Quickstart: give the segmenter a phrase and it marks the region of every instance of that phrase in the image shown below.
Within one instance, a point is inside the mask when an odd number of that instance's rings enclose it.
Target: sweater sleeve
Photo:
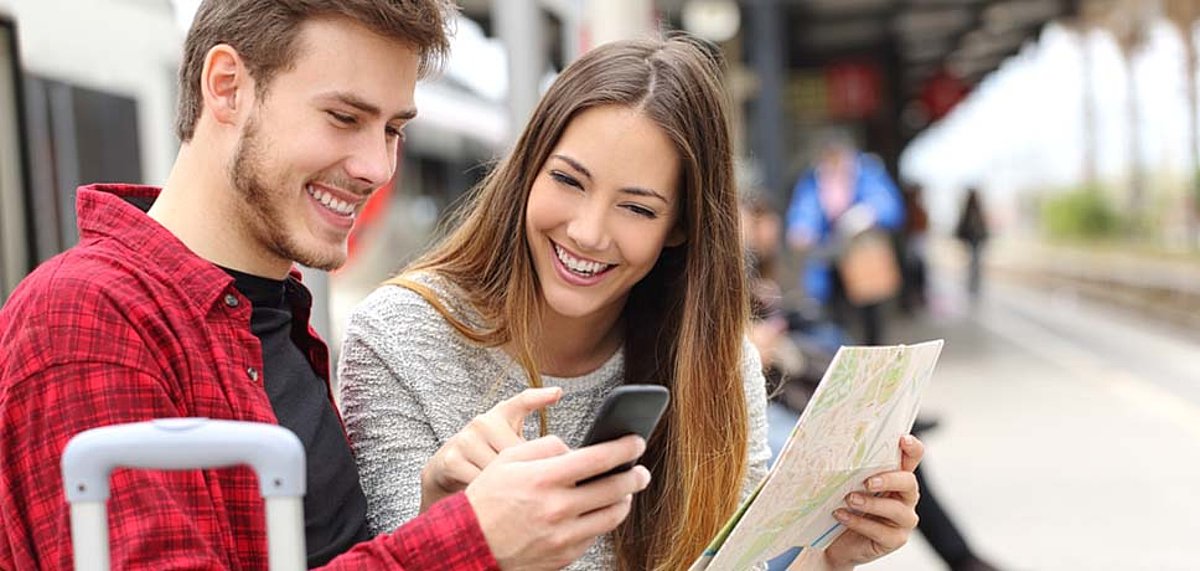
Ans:
[[[356,459],[368,507],[368,520],[374,533],[390,532],[418,515],[421,499],[420,473],[440,445],[415,383],[431,382],[432,373],[423,370],[423,361],[409,358],[414,352],[421,352],[422,335],[421,312],[405,306],[417,304],[411,291],[389,286],[376,291],[355,309],[348,325],[338,368],[340,399],[347,431]]]
[[[766,416],[767,399],[765,386],[766,382],[762,369],[761,359],[757,350],[747,337],[743,342],[743,353],[741,365],[745,397],[748,409],[749,432],[748,453],[748,467],[745,481],[742,488],[740,500],[744,501],[766,475],[771,454],[768,444],[767,435],[768,430]]]

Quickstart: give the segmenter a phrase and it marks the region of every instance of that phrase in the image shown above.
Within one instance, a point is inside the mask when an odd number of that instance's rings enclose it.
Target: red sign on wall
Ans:
[[[968,91],[966,85],[955,76],[944,70],[939,70],[925,82],[921,90],[920,99],[930,122],[935,121],[945,116],[960,102],[964,99]]]
[[[828,113],[831,117],[845,119],[859,119],[866,118],[876,113],[882,104],[882,79],[879,67],[871,62],[840,62],[826,67]]]

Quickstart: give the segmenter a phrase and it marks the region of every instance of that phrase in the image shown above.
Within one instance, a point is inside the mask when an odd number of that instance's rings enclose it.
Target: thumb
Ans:
[[[563,390],[559,387],[528,388],[514,396],[502,401],[493,407],[492,411],[499,415],[515,430],[519,430],[523,424],[526,416],[534,411],[556,403],[561,397]]]
[[[925,451],[923,442],[911,435],[904,435],[901,439],[901,446],[902,456],[901,469],[907,471],[914,471],[922,459]]]

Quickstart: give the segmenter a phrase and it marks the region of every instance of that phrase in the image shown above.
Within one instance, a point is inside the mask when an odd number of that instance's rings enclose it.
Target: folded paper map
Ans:
[[[691,571],[741,571],[773,558],[794,547],[825,549],[845,529],[831,516],[834,510],[843,506],[847,493],[864,490],[863,482],[871,475],[900,468],[899,439],[911,430],[923,393],[944,343],[940,340],[910,346],[844,347],[838,351],[767,476],[692,566]]]

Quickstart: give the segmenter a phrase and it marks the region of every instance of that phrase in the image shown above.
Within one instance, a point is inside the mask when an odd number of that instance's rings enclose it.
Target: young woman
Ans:
[[[544,96],[511,154],[480,185],[440,244],[363,302],[350,321],[339,370],[345,419],[357,455],[370,519],[377,530],[392,529],[441,497],[465,488],[477,473],[508,446],[540,434],[555,434],[569,445],[578,446],[606,393],[624,383],[652,383],[669,387],[673,399],[641,459],[653,476],[648,489],[635,497],[627,520],[585,552],[571,569],[686,569],[766,471],[765,390],[758,355],[745,339],[748,308],[729,135],[715,51],[681,35],[664,41],[625,41],[598,47],[567,68]],[[841,567],[876,558],[903,543],[915,523],[916,486],[909,469],[885,474],[886,497],[873,498],[847,521],[850,529],[818,563]],[[919,441],[904,448],[906,465],[920,458]],[[535,419],[524,415],[548,404]],[[527,386],[558,389],[522,392]]]

